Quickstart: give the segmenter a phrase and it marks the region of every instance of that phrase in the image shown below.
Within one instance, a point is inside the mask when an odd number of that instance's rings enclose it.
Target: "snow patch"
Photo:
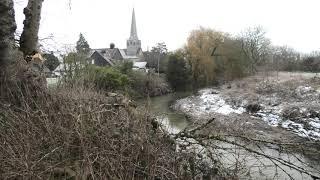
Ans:
[[[294,132],[298,135],[302,137],[305,137],[316,140],[320,140],[320,136],[319,129],[317,130],[306,130],[302,124],[296,123],[290,120],[288,120],[282,123],[282,127],[286,129],[289,129]]]
[[[318,121],[315,121],[309,122],[309,125],[315,128],[320,129],[320,122],[318,118]]]
[[[256,115],[271,126],[276,127],[280,126],[285,129],[293,132],[299,136],[315,140],[320,140],[320,122],[319,118],[313,118],[315,119],[310,118],[302,119],[302,121],[300,122],[306,122],[307,125],[304,125],[303,123],[294,122],[290,120],[284,120],[280,115],[276,114],[269,113],[263,112],[258,112]]]
[[[262,119],[264,121],[268,123],[268,125],[272,126],[277,127],[281,121],[282,120],[280,116],[275,114],[268,114],[260,112],[258,112],[257,115],[259,115]]]
[[[191,96],[183,99],[177,100],[175,104],[173,106],[174,109],[179,110],[193,117],[198,118],[204,117],[210,114],[215,113],[221,114],[224,115],[228,115],[232,113],[241,114],[245,112],[245,110],[243,107],[237,108],[235,108],[225,102],[225,101],[218,92],[212,89],[203,89],[198,92],[199,95],[195,96]]]

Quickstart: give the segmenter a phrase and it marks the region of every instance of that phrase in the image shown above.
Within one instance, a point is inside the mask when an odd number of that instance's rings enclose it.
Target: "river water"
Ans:
[[[277,169],[270,160],[263,158],[257,158],[256,155],[251,155],[244,151],[238,150],[236,158],[235,154],[226,151],[222,153],[223,157],[222,159],[223,163],[227,166],[233,166],[234,162],[239,161],[239,156],[246,164],[250,170],[246,170],[244,175],[239,173],[240,179],[301,179],[312,179],[310,176],[306,175],[282,165],[280,165]],[[183,98],[192,94],[187,92],[185,93],[175,93],[169,94],[162,96],[150,98],[150,110],[152,114],[156,116],[161,123],[167,130],[169,132],[174,134],[177,133],[188,126],[191,122],[188,120],[184,114],[176,112],[169,107],[175,100]],[[264,146],[263,150],[265,153],[273,155],[278,154],[277,157],[285,159],[295,164],[301,165],[303,168],[309,169],[306,165],[316,166],[315,171],[311,170],[318,175],[320,167],[318,163],[312,162],[302,156],[298,154],[281,154],[275,150]],[[221,142],[217,142],[220,146],[227,147],[232,146],[228,144],[221,144]],[[289,175],[280,170],[281,168],[285,170]],[[261,168],[261,162],[265,166]],[[298,160],[294,157],[299,157],[300,160]],[[257,161],[260,165],[258,168]]]
[[[170,105],[177,99],[183,98],[192,94],[189,92],[186,92],[182,93],[173,93],[162,96],[154,97],[150,98],[150,110],[152,114],[158,117],[158,118],[165,127],[170,133],[176,133],[182,130],[188,126],[190,122],[186,117],[184,114],[176,112],[170,108]]]

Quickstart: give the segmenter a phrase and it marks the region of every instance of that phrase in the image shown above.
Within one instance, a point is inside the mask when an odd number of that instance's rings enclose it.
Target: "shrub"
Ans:
[[[118,91],[125,92],[134,97],[157,96],[169,93],[171,90],[163,75],[159,76],[153,73],[148,73],[140,71],[132,71],[132,63],[126,63],[113,67],[101,67],[92,65],[88,66],[82,70],[81,75],[76,78],[71,78],[74,80],[64,83],[70,87],[75,86],[93,87],[99,90],[106,91]]]
[[[12,103],[9,98],[2,98],[8,100],[0,103],[0,179],[167,179],[175,179],[179,174],[179,168],[178,154],[175,150],[174,142],[153,125],[155,121],[149,116],[145,110],[138,111],[128,104],[129,100],[122,96],[108,97],[91,90],[80,87],[65,88],[61,86],[58,88],[35,96],[25,91],[19,102]],[[15,85],[16,89],[10,90],[10,94],[21,93]]]
[[[157,96],[166,94],[170,92],[171,92],[171,90],[168,83],[166,82],[165,77],[162,76],[164,75],[158,76],[157,74],[151,73],[147,73],[138,71],[134,71],[130,74],[131,80],[131,85],[133,92],[131,90],[131,94],[134,93],[134,96]]]
[[[128,76],[122,73],[118,70],[114,68],[110,67],[108,67],[90,66],[86,69],[87,73],[85,77],[86,84],[89,84],[91,82],[93,82],[96,88],[103,90],[125,90],[129,85],[129,80]]]
[[[130,74],[128,73],[132,72],[133,64],[134,63],[130,61],[126,61],[122,63],[121,63],[116,66],[116,70],[117,68],[121,73],[126,74]]]

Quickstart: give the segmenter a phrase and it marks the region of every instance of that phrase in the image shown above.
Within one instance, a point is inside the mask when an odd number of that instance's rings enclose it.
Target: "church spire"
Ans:
[[[138,39],[137,30],[136,26],[135,11],[133,7],[132,17],[131,30],[130,39]]]
[[[127,41],[127,55],[130,56],[136,56],[138,52],[141,48],[141,42],[138,38],[136,24],[135,11],[133,8],[132,16],[131,29],[131,33],[129,39]]]

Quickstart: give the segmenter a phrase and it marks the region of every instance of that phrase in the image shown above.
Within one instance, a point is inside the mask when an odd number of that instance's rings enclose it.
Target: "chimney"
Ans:
[[[110,43],[110,49],[114,49],[115,48],[115,44],[114,43]]]

